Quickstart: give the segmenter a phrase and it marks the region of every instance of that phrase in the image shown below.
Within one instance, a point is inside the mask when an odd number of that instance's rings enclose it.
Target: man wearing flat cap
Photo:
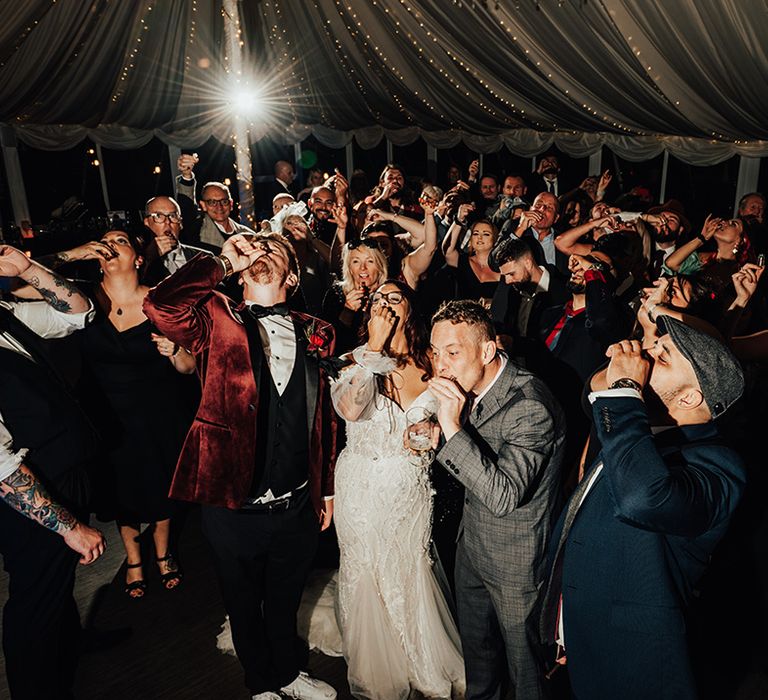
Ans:
[[[541,630],[546,642],[556,643],[561,664],[565,658],[574,698],[593,700],[687,699],[697,697],[688,655],[684,615],[693,587],[702,574],[714,547],[724,534],[744,486],[745,474],[740,458],[721,440],[714,421],[740,397],[745,382],[737,361],[719,341],[666,315],[658,318],[660,336],[653,348],[643,353],[638,341],[625,340],[608,348],[608,369],[593,376],[589,398],[601,451],[580,482],[560,518],[551,540],[552,568],[542,609]]]

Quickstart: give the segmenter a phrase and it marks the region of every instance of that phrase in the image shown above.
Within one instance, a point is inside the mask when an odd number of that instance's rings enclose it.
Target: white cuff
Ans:
[[[374,374],[382,375],[386,375],[394,371],[397,366],[396,360],[380,352],[369,351],[366,346],[359,346],[352,351],[352,356],[356,363],[360,366]]]
[[[630,388],[616,388],[590,392],[588,398],[591,405],[597,398],[637,398],[642,400],[642,396],[640,392]]]

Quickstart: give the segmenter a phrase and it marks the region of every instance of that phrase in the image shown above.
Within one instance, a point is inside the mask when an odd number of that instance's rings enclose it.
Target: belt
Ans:
[[[241,506],[240,510],[247,513],[270,514],[276,514],[287,511],[303,502],[308,491],[307,486],[293,491],[290,496],[288,496],[264,503],[256,503],[247,501]]]

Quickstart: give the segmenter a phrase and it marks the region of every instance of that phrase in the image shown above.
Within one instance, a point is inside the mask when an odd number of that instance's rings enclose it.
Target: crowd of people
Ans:
[[[225,183],[196,181],[197,156],[179,158],[176,192],[147,200],[142,231],[108,230],[98,239],[35,261],[11,246],[0,246],[0,275],[8,281],[0,313],[0,542],[11,586],[3,617],[3,643],[11,697],[71,697],[79,622],[72,595],[76,564],[95,561],[104,550],[103,534],[88,525],[90,515],[116,522],[126,554],[125,595],[140,600],[147,592],[139,539],[142,524],[149,524],[160,581],[170,590],[184,583],[170,533],[178,503],[199,503],[245,685],[253,698],[333,699],[335,690],[307,673],[307,657],[296,639],[296,616],[322,531],[335,532],[339,554],[336,611],[351,692],[369,700],[502,697],[508,690],[519,700],[570,696],[585,699],[697,697],[707,682],[707,652],[695,648],[685,630],[703,628],[720,598],[701,584],[710,559],[716,573],[720,551],[749,568],[752,534],[762,526],[759,430],[764,413],[761,364],[768,356],[768,312],[763,274],[768,241],[762,193],[742,196],[735,218],[710,216],[696,227],[677,200],[653,206],[643,189],[613,193],[610,170],[572,186],[553,154],[542,157],[535,173],[481,174],[478,161],[450,170],[445,183],[411,182],[399,166],[387,164],[373,190],[364,191],[365,174],[312,173],[311,185],[298,193],[292,163],[277,161],[274,181],[262,190],[263,218],[255,230],[233,219],[234,202]],[[61,355],[47,340],[68,336],[75,361],[62,368]]]

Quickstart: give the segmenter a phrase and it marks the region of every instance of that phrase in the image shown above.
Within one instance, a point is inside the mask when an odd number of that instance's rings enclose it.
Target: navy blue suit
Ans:
[[[593,403],[593,414],[602,449],[598,459],[604,466],[576,514],[562,552],[563,620],[568,671],[575,696],[582,700],[683,699],[697,696],[688,656],[684,614],[693,587],[705,569],[713,549],[723,535],[744,487],[745,473],[740,458],[722,442],[713,423],[679,427],[652,436],[644,404],[639,398],[600,397]],[[551,541],[558,543],[563,524],[562,516]]]

